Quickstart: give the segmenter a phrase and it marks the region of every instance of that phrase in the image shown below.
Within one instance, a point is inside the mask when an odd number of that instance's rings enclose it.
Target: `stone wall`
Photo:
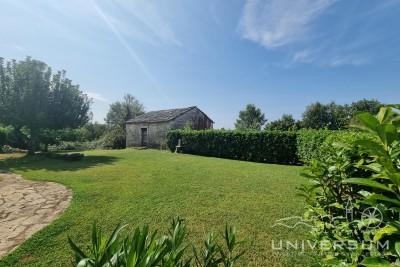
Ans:
[[[166,137],[167,132],[169,128],[169,122],[160,122],[158,123],[133,123],[127,124],[126,131],[127,129],[126,142],[127,147],[139,147],[142,145],[141,134],[141,129],[146,127],[147,131],[147,135],[148,147],[158,147],[162,144],[165,143]]]
[[[200,130],[201,129],[207,129],[212,128],[212,124],[211,120],[207,118],[207,116],[198,109],[195,108],[187,112],[168,122],[144,123],[127,123],[126,128],[127,133],[126,136],[126,147],[138,147],[142,146],[141,133],[141,128],[146,128],[147,130],[148,147],[155,147],[159,148],[161,144],[166,144],[166,136],[169,129],[181,129],[188,125],[189,125],[194,129]]]

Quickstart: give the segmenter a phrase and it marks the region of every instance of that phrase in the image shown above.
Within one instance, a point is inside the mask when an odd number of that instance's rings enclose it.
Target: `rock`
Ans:
[[[10,252],[36,232],[42,229],[63,212],[69,205],[72,195],[71,191],[62,185],[50,182],[35,182],[24,180],[21,176],[7,173],[2,173],[0,176],[0,201],[0,257]]]

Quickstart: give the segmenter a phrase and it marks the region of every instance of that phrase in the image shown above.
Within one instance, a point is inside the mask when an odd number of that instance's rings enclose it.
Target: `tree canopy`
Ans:
[[[133,96],[129,94],[126,94],[122,101],[118,101],[111,104],[105,120],[107,124],[108,128],[106,136],[106,146],[112,148],[124,148],[126,139],[126,121],[144,113],[144,108],[142,104]]]
[[[248,104],[245,109],[239,112],[239,117],[236,122],[234,127],[238,130],[261,130],[262,126],[266,123],[266,121],[264,113],[262,113],[261,109],[257,108],[254,104]]]
[[[90,108],[91,100],[83,92],[79,90],[79,85],[74,85],[70,79],[66,78],[66,71],[59,71],[53,74],[52,69],[43,62],[28,57],[24,60],[18,61],[13,60],[5,62],[3,58],[0,58],[0,123],[7,125],[11,125],[18,130],[24,127],[28,130],[29,148],[31,152],[37,149],[44,132],[55,130],[80,127],[89,121],[91,117]]]
[[[383,105],[384,104],[375,99],[364,99],[354,102],[350,105],[350,109],[352,117],[358,112],[368,112],[372,114],[376,114],[380,111],[379,110]]]
[[[108,126],[112,127],[117,126],[124,127],[126,121],[144,113],[144,108],[143,104],[138,101],[135,97],[127,93],[122,101],[117,101],[111,104],[105,120]]]
[[[323,104],[319,102],[312,103],[308,106],[303,114],[302,127],[308,128],[312,128],[316,129],[323,128],[335,130],[346,128],[349,124],[352,117],[358,112],[366,112],[377,113],[379,109],[383,104],[376,100],[372,99],[372,100],[363,99],[349,104],[342,105],[331,102],[327,104]]]
[[[266,130],[278,130],[283,131],[296,130],[298,127],[298,122],[294,119],[292,115],[288,114],[283,114],[281,118],[277,120],[269,122],[265,127]]]

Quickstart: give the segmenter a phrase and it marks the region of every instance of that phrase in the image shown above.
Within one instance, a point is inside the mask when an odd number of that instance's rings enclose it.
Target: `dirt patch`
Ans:
[[[62,185],[50,182],[35,182],[24,180],[20,175],[10,174],[0,174],[0,257],[10,252],[36,232],[40,230],[50,223],[68,207],[72,196],[72,192]]]

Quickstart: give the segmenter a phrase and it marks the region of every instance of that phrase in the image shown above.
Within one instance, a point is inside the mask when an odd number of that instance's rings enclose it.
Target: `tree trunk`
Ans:
[[[37,133],[36,129],[31,129],[30,136],[30,138],[28,148],[28,153],[29,155],[33,155],[35,152],[37,148]]]

